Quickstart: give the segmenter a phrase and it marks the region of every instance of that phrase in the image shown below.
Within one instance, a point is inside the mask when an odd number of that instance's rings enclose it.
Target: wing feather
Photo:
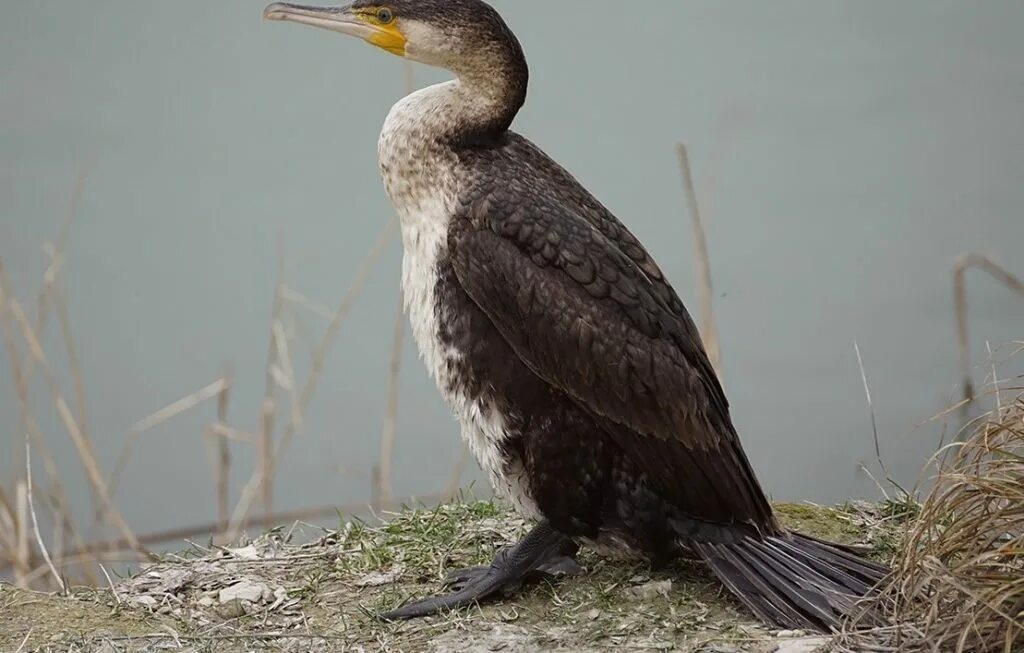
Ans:
[[[664,280],[650,278],[634,257],[628,255],[592,221],[566,211],[563,204],[535,195],[527,202],[511,203],[504,197],[477,193],[449,234],[449,250],[459,283],[533,372],[568,395],[595,417],[687,514],[717,522],[736,521],[765,525],[773,523],[770,510],[732,427],[724,394],[704,351],[697,330],[682,305],[673,306],[675,294]]]

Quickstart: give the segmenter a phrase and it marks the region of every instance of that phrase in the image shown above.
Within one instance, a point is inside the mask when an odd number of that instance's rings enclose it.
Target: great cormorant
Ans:
[[[513,587],[533,571],[582,572],[573,558],[580,545],[626,550],[660,566],[686,548],[706,562],[729,590],[765,622],[782,627],[828,629],[882,578],[886,570],[842,547],[783,529],[759,486],[730,419],[728,403],[689,314],[657,264],[630,231],[566,171],[530,141],[509,129],[527,95],[528,69],[520,43],[497,12],[482,0],[359,0],[342,7],[312,7],[278,3],[266,8],[264,17],[307,24],[359,37],[393,54],[450,71],[456,79],[412,93],[391,108],[379,140],[379,167],[388,194],[400,218],[404,252],[402,282],[405,304],[422,358],[460,423],[463,435],[497,492],[537,525],[523,540],[498,554],[490,566],[453,572],[448,578],[454,593],[408,604],[382,616],[393,619],[412,618],[469,604]]]

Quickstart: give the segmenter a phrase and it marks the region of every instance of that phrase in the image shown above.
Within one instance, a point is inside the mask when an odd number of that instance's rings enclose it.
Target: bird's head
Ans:
[[[447,69],[457,73],[474,71],[469,69],[509,53],[509,49],[521,52],[517,41],[498,13],[489,5],[481,0],[356,0],[348,5],[329,7],[317,7],[283,3],[270,4],[264,11],[264,19],[302,23],[358,37],[391,53],[422,63]]]

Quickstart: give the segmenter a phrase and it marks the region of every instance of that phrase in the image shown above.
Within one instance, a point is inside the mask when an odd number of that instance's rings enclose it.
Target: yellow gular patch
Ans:
[[[386,25],[375,24],[376,32],[367,40],[372,44],[396,55],[404,57],[406,52],[406,44],[407,40],[398,28],[396,21]],[[371,20],[371,25],[375,22]]]
[[[360,11],[359,16],[364,22],[374,28],[374,32],[367,40],[372,44],[396,55],[404,57],[405,53],[407,40],[398,27],[398,22],[388,9],[381,7],[371,7]],[[388,11],[388,22],[382,22],[380,15],[381,10]]]

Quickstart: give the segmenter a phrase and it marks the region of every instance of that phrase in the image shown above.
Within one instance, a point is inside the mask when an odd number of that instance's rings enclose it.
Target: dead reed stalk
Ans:
[[[379,507],[391,507],[394,501],[393,468],[394,452],[398,413],[401,355],[404,343],[405,329],[404,302],[399,294],[398,309],[394,325],[389,371],[387,406],[381,436],[381,449],[376,491],[379,501]]]
[[[961,375],[963,386],[964,412],[975,394],[972,377],[969,342],[969,334],[966,279],[966,274],[969,269],[975,268],[983,270],[998,282],[1006,286],[1020,297],[1024,299],[1024,282],[987,256],[976,252],[968,252],[959,256],[954,263],[952,273],[953,277],[954,305],[957,334],[957,344]]]
[[[229,488],[231,459],[229,439],[222,434],[216,432],[217,452],[217,468],[216,477],[218,516],[218,521],[226,521],[228,517],[230,508]],[[223,377],[225,381],[224,386],[217,398],[217,408],[218,424],[225,426],[228,422],[228,410],[231,392],[234,381],[233,369],[230,364],[225,366]]]
[[[393,236],[398,220],[392,219],[382,229],[377,239],[361,265],[353,281],[341,301],[320,341],[313,351],[311,358],[311,369],[300,392],[297,387],[293,389],[297,394],[295,407],[282,435],[278,440],[272,454],[273,460],[280,460],[295,436],[300,432],[306,411],[315,394],[326,363],[327,356],[339,333],[342,325],[350,313],[356,298],[364,287],[376,263]],[[248,516],[252,504],[261,486],[262,469],[257,468],[246,483],[232,513],[226,533],[227,540],[234,539]]]
[[[909,653],[937,651],[1014,653],[1024,650],[1024,434],[1024,379],[1019,379],[1015,388],[995,387],[988,393],[997,405],[985,418],[976,422],[965,441],[947,445],[953,459],[946,464],[941,451],[932,458],[937,480],[921,507],[920,517],[911,526],[903,549],[895,561],[893,577],[877,599],[869,602],[841,639],[842,651],[903,651]],[[872,617],[883,617],[885,626],[855,632]]]
[[[38,548],[56,584],[63,594],[66,590],[65,583],[54,565],[44,541],[39,527],[39,523],[33,499],[33,493],[31,453],[30,437],[26,434],[24,442],[25,446],[26,476],[25,483],[28,507],[31,518],[33,531]]]
[[[91,444],[82,432],[58,385],[40,341],[17,300],[12,298],[8,302],[10,312],[20,327],[29,352],[41,370],[65,429],[75,445],[89,482],[99,499],[103,509],[112,524],[133,544],[133,548],[141,551],[134,534],[112,502],[105,479],[99,469]]]
[[[58,544],[57,549],[62,549],[65,533],[73,539],[78,546],[84,546],[84,540],[72,523],[66,507],[66,496],[58,469],[37,421],[32,411],[29,399],[29,379],[35,360],[31,356],[23,366],[15,333],[16,329],[8,306],[13,298],[2,262],[0,262],[0,329],[8,355],[10,369],[16,389],[20,423],[23,431],[39,449],[40,455],[50,486],[47,497],[54,515],[55,540]],[[14,537],[18,533],[13,523],[13,516],[17,511],[7,506],[5,510],[9,516],[8,532]],[[17,546],[12,539],[7,545],[12,561],[17,559]],[[45,322],[45,313],[41,307],[37,332]],[[14,458],[24,464],[23,449]],[[87,578],[91,581],[96,580],[92,570],[87,570]],[[41,292],[41,301],[49,296]],[[21,470],[14,469],[15,479]]]
[[[701,336],[710,361],[720,380],[724,383],[721,348],[713,311],[713,288],[709,253],[705,226],[701,214],[694,183],[687,147],[680,142],[677,149],[688,207],[692,222],[698,279],[697,287],[699,296],[701,319]]]

